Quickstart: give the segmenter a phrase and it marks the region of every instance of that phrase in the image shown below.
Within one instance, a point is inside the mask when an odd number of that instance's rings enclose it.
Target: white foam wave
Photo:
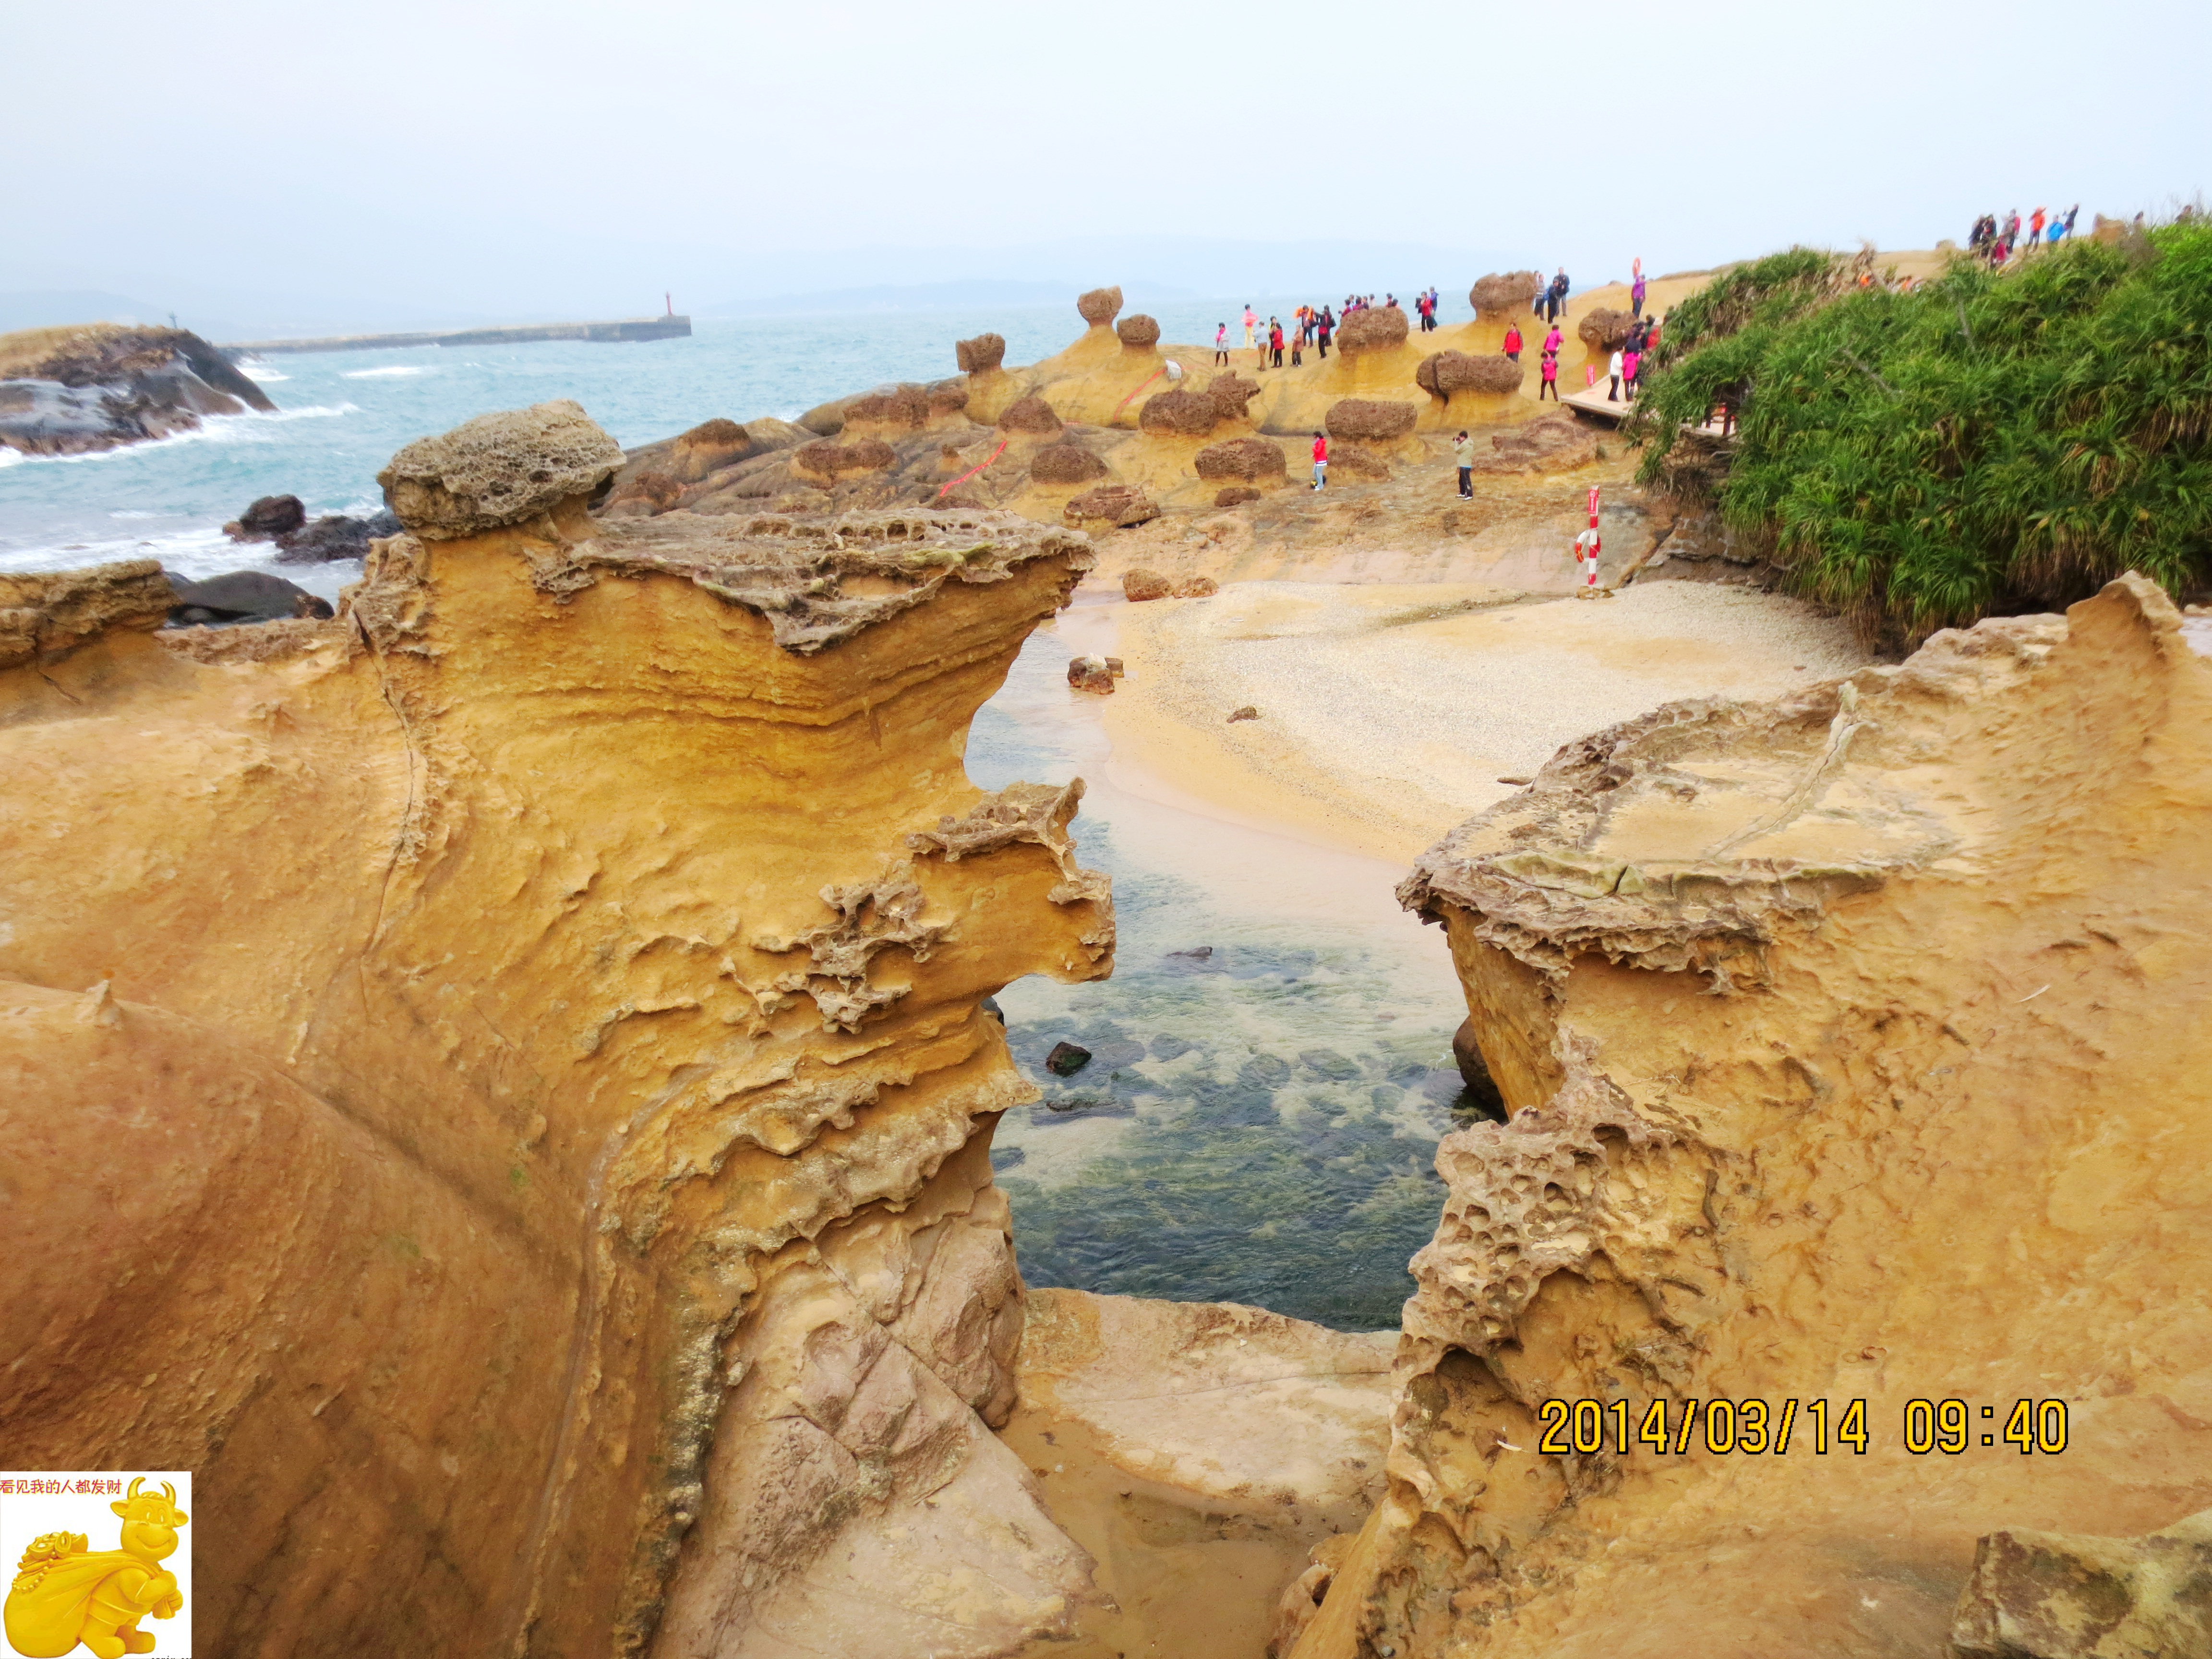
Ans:
[[[191,580],[242,568],[266,569],[325,598],[335,599],[340,587],[359,579],[362,567],[357,560],[342,560],[319,565],[286,565],[276,562],[272,544],[232,542],[217,526],[205,526],[149,538],[118,538],[0,550],[0,573],[30,573],[77,569],[126,560],[155,559],[172,575]]]
[[[252,411],[234,416],[204,416],[199,428],[155,440],[122,445],[108,450],[64,455],[28,455],[9,449],[0,449],[0,467],[28,463],[68,465],[117,460],[192,443],[264,443],[278,441],[264,427],[300,419],[334,418],[360,412],[359,406],[348,402],[334,405],[314,405],[264,412]]]
[[[264,384],[288,381],[291,377],[280,372],[260,365],[242,362],[235,366],[248,378],[257,382]]]
[[[361,370],[343,372],[342,378],[353,379],[373,379],[409,377],[429,374],[436,372],[434,368],[417,366],[391,366]]]

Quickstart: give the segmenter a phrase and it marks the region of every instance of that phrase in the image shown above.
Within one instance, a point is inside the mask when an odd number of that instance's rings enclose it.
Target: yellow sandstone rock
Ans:
[[[2042,1531],[2123,1538],[2156,1532],[2212,1504],[2212,1316],[2199,1291],[2212,1257],[2212,1082],[2202,1062],[2212,969],[2212,672],[2158,590],[2130,575],[2059,617],[2009,617],[1938,635],[1903,666],[1867,670],[1768,705],[1680,702],[1569,745],[1533,782],[1425,854],[1401,896],[1444,927],[1468,994],[1471,1032],[1511,1117],[1449,1135],[1437,1156],[1450,1193],[1434,1241],[1419,1255],[1396,1371],[1389,1492],[1332,1582],[1297,1654],[1666,1659],[1683,1653],[1940,1654],[1954,1626],[1979,1643],[2010,1594],[1988,1560],[1973,1586],[1978,1538]],[[2065,1573],[2008,1604],[2064,1603]],[[2148,1586],[2134,1616],[2148,1630],[2172,1611]],[[1663,1447],[1640,1439],[1663,1409]]]
[[[544,405],[409,447],[389,471],[410,533],[381,543],[335,621],[152,635],[141,568],[9,580],[0,681],[0,1125],[17,1267],[0,1310],[0,1425],[18,1467],[132,1462],[197,1470],[197,1629],[207,1651],[787,1654],[791,1630],[845,1655],[992,1654],[1072,1625],[1091,1592],[1088,1559],[1042,1509],[1034,1477],[990,1431],[1012,1408],[1021,1292],[987,1154],[996,1114],[1031,1097],[980,1000],[1019,975],[1103,975],[1114,937],[1106,881],[1077,866],[1067,828],[1081,784],[976,791],[961,764],[969,718],[1091,562],[1081,538],[990,514],[590,520],[584,502],[622,458],[574,405]]]

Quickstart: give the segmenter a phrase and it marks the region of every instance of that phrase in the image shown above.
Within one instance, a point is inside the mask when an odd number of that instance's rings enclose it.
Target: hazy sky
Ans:
[[[0,0],[9,64],[9,238],[0,239],[0,287],[328,296],[384,306],[623,314],[744,294],[974,276],[1153,281],[1218,290],[1212,265],[1182,241],[1417,243],[1463,252],[1466,270],[1375,271],[1368,286],[1464,285],[1494,263],[1566,264],[1580,283],[1624,272],[1632,254],[1661,272],[1806,241],[1924,247],[1990,208],[2159,210],[2210,184],[2212,9],[2200,0],[2055,4],[1720,0],[1696,6],[1111,3],[580,3],[580,0],[62,4]]]

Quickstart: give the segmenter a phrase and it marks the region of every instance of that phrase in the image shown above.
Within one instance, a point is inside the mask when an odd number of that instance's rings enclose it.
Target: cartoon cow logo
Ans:
[[[154,1651],[155,1637],[136,1627],[146,1614],[166,1620],[179,1613],[183,1604],[176,1577],[160,1564],[177,1549],[188,1515],[176,1505],[174,1487],[164,1480],[161,1495],[140,1492],[144,1477],[133,1478],[125,1498],[110,1505],[123,1522],[118,1549],[90,1552],[85,1534],[56,1531],[38,1537],[24,1553],[4,1602],[4,1627],[9,1644],[25,1659],[62,1659],[81,1643],[100,1659]]]

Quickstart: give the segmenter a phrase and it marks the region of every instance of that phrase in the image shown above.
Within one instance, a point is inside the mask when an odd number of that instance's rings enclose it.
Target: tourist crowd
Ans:
[[[2062,215],[2050,214],[2044,206],[2036,207],[2024,227],[2019,210],[2013,209],[2002,222],[1993,214],[1984,215],[1975,222],[1969,236],[1968,248],[1994,268],[2002,268],[2009,259],[2027,254],[2039,246],[2052,246],[2073,235],[2079,209],[2078,204]]]

